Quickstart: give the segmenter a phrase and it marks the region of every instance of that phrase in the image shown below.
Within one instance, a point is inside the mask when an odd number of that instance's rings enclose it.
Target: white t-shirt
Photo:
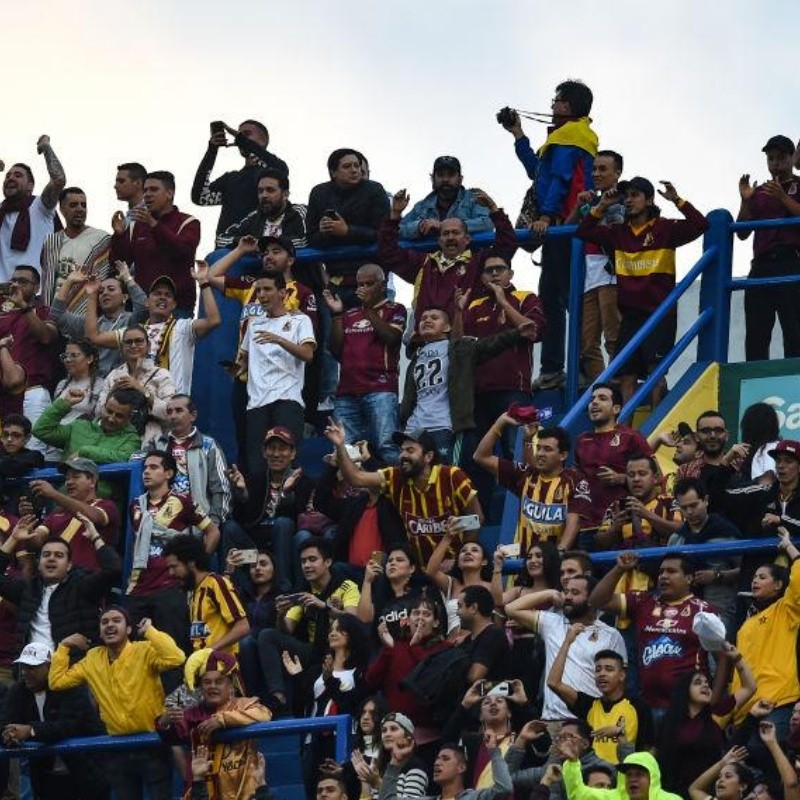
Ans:
[[[49,616],[49,607],[50,599],[59,584],[52,584],[44,587],[40,604],[31,621],[30,628],[30,643],[40,643],[48,646],[51,650],[55,650],[55,644],[52,637],[52,631]]]
[[[11,240],[13,229],[19,215],[17,211],[6,214],[0,229],[0,282],[8,282],[17,266],[24,265],[29,265],[41,270],[41,252],[46,237],[53,232],[55,209],[47,209],[42,202],[38,195],[29,208],[31,227],[31,234],[28,246],[24,251],[11,250]]]
[[[595,683],[595,655],[602,650],[612,650],[620,654],[627,663],[627,656],[624,642],[619,631],[597,619],[581,633],[572,644],[569,650],[562,681],[578,691],[596,697],[601,697]],[[545,675],[549,675],[557,654],[566,637],[571,622],[560,613],[541,611],[538,617],[538,632],[544,641],[546,658]],[[574,716],[560,698],[545,685],[542,720],[563,720]]]
[[[241,346],[242,350],[248,353],[248,409],[259,408],[280,400],[292,400],[303,406],[302,391],[304,383],[305,363],[291,354],[279,344],[258,344],[254,337],[259,332],[269,332],[296,344],[310,342],[316,344],[312,323],[307,315],[297,312],[291,312],[278,317],[262,316],[252,318]]]
[[[175,384],[177,393],[191,393],[193,364],[196,340],[193,328],[193,319],[176,319],[172,329],[168,350],[169,360],[168,370]],[[168,322],[153,323],[149,322],[146,326],[148,333],[150,352],[150,357],[154,363]]]
[[[776,447],[777,441],[765,444],[757,450],[753,457],[751,465],[751,479],[755,480],[771,470],[775,474],[776,467],[774,458],[768,455],[768,452]]]
[[[449,340],[445,339],[421,345],[413,363],[412,372],[416,388],[416,404],[406,424],[406,431],[421,428],[432,430],[450,429],[452,426],[448,383],[449,373]]]
[[[586,271],[585,275],[584,292],[603,286],[616,284],[616,275],[609,272],[606,268],[610,261],[607,255],[603,254],[587,254],[585,257]]]

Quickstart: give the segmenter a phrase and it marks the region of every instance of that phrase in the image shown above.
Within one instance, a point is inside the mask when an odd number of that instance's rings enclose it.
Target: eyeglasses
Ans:
[[[505,265],[491,265],[489,266],[485,266],[483,270],[484,273],[499,273],[510,268]]]
[[[712,435],[710,434],[721,435],[726,432],[726,428],[722,426],[717,426],[713,427],[708,427],[698,428],[697,433],[704,435]]]
[[[139,346],[145,344],[148,340],[144,338],[137,338],[133,339],[123,340],[123,346]]]
[[[65,353],[60,354],[59,359],[63,362],[77,360],[85,354],[81,353],[69,353],[65,352]]]

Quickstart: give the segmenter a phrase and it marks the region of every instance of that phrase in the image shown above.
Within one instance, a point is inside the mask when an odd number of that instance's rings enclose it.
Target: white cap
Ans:
[[[38,666],[51,661],[52,653],[51,649],[47,645],[40,643],[30,643],[23,648],[20,655],[13,663],[23,664],[31,666]]]
[[[701,647],[708,652],[717,652],[724,649],[725,641],[725,627],[723,622],[719,616],[710,612],[698,612],[694,618],[692,626],[693,631],[698,637]]]

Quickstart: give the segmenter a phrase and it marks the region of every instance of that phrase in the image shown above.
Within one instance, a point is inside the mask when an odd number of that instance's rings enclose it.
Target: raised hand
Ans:
[[[112,216],[111,222],[111,226],[114,234],[123,235],[126,229],[126,216],[121,210],[117,210]]]
[[[749,201],[755,194],[758,185],[757,181],[750,185],[750,174],[743,174],[739,181],[739,192],[740,196],[743,201]]]
[[[483,207],[488,208],[490,212],[496,211],[498,207],[494,200],[483,190],[479,188],[473,188],[471,191],[477,204]]]
[[[123,283],[128,283],[131,278],[130,270],[128,265],[125,261],[117,260],[114,265],[116,269],[117,275]]]
[[[304,670],[298,656],[292,656],[287,651],[283,651],[282,656],[282,662],[285,669],[288,674],[294,676],[298,675]]]
[[[345,441],[345,433],[344,426],[329,416],[328,424],[324,432],[325,437],[333,444],[337,447],[344,445]]]
[[[85,652],[88,650],[90,645],[88,639],[83,634],[75,633],[61,640],[60,644],[71,648],[75,648]]]
[[[192,279],[199,284],[208,282],[209,278],[209,264],[204,260],[196,260],[191,272]]]
[[[635,552],[627,551],[619,554],[617,558],[616,565],[625,572],[629,572],[633,570],[637,567],[639,560],[638,556]]]
[[[228,480],[233,487],[238,490],[246,490],[246,482],[244,477],[235,463],[231,464],[227,474]]]
[[[679,195],[673,184],[669,181],[662,180],[658,182],[664,186],[664,190],[659,189],[657,190],[660,195],[669,201],[675,203],[680,199]]]
[[[410,201],[410,197],[406,189],[401,189],[393,195],[391,203],[391,219],[399,219],[408,206]]]
[[[41,135],[37,141],[37,153],[39,154],[43,153],[46,148],[50,146],[50,137],[47,135]]]
[[[323,292],[323,298],[326,304],[333,314],[343,313],[344,309],[344,303],[338,296],[333,294],[327,287]]]
[[[245,235],[239,239],[237,249],[242,253],[246,254],[256,252],[258,249],[258,240],[255,236],[249,235]]]

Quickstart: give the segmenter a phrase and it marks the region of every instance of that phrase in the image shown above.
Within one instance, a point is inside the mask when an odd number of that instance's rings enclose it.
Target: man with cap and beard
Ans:
[[[258,748],[253,740],[210,744],[210,738],[216,731],[269,721],[272,716],[270,711],[254,697],[235,697],[235,684],[238,680],[238,666],[235,655],[222,651],[208,649],[199,652],[193,674],[187,674],[187,681],[194,686],[198,681],[202,700],[197,704],[186,708],[181,719],[174,719],[160,730],[162,737],[173,743],[190,743],[194,749],[201,745],[209,746],[210,766],[204,782],[211,800],[226,798],[251,798],[257,788],[253,774],[258,758]]]
[[[26,645],[14,663],[19,665],[20,679],[9,687],[2,716],[2,738],[4,746],[12,748],[24,742],[49,744],[71,737],[104,735],[105,731],[85,689],[80,687],[56,693],[47,687],[52,655],[50,648],[40,642]],[[31,759],[29,768],[32,787],[36,797],[45,800],[69,797],[79,800],[106,800],[109,796],[109,787],[102,759],[98,759],[97,754],[76,753],[55,757]]]
[[[654,203],[655,189],[650,181],[642,177],[635,177],[605,192],[597,204],[578,226],[577,236],[614,252],[614,266],[618,287],[617,300],[621,316],[621,322],[616,353],[621,352],[671,292],[676,283],[676,248],[697,239],[708,228],[705,216],[681,197],[670,181],[661,181],[664,187],[658,194],[676,205],[684,216],[684,220],[662,218],[660,209]],[[675,308],[642,343],[622,368],[620,376],[623,399],[626,403],[634,393],[639,378],[645,379],[675,344],[677,313]],[[601,223],[611,205],[619,202],[621,197],[624,201],[625,221],[607,225]],[[652,393],[653,408],[666,391],[666,382],[662,380]]]
[[[431,178],[433,191],[424,198],[416,203],[400,225],[399,232],[401,238],[408,239],[439,236],[443,220],[457,218],[463,221],[469,233],[492,230],[493,226],[486,207],[477,203],[475,195],[472,190],[464,188],[460,162],[456,157],[446,155],[435,158]]]

